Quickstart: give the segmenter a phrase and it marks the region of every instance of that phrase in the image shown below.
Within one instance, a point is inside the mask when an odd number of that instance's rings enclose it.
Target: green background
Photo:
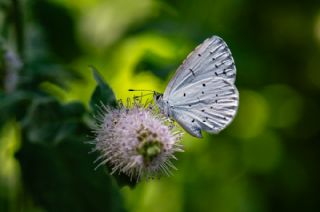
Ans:
[[[320,131],[320,2],[315,0],[294,1],[216,0],[157,0],[0,0],[0,43],[1,47],[0,92],[0,125],[1,129],[0,148],[0,211],[126,211],[141,212],[174,211],[258,212],[273,211],[320,211]],[[218,135],[204,134],[204,139],[197,139],[185,134],[183,141],[185,152],[177,154],[178,160],[174,163],[178,169],[172,176],[137,184],[134,188],[120,185],[102,168],[95,171],[93,162],[97,155],[88,153],[92,147],[84,142],[90,139],[90,112],[89,102],[96,85],[88,65],[94,65],[114,92],[117,99],[125,99],[134,95],[126,90],[130,88],[150,89],[162,92],[178,66],[193,49],[205,39],[217,34],[226,41],[232,52],[237,69],[237,85],[240,95],[240,105],[238,113],[232,124]],[[4,85],[8,82],[5,55],[8,50],[15,52],[25,66],[18,72],[18,82],[14,91],[8,91]]]

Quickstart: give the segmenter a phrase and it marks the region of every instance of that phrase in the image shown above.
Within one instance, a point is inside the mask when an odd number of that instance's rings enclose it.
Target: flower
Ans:
[[[98,119],[98,123],[94,131],[96,135],[94,142],[95,146],[94,150],[99,151],[101,156],[96,160],[100,162],[98,166],[106,164],[111,167],[111,174],[117,172],[127,174],[131,179],[134,178],[138,181],[142,177],[151,178],[158,177],[162,172],[169,176],[171,173],[170,168],[176,169],[170,160],[175,158],[174,153],[183,151],[180,142],[182,133],[177,129],[172,121],[160,113],[149,104],[142,105],[141,101],[134,99],[132,104],[128,99],[126,107],[120,101],[120,107],[115,109],[107,106],[102,106],[102,111]]]

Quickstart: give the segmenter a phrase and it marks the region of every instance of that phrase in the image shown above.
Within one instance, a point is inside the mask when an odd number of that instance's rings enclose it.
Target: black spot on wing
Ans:
[[[195,76],[193,69],[189,68],[189,71],[193,74],[191,75]]]

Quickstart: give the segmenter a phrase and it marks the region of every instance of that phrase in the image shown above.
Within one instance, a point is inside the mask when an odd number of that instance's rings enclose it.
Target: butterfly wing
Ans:
[[[168,100],[171,94],[178,90],[182,88],[187,84],[191,84],[193,82],[210,77],[221,77],[226,79],[233,83],[234,83],[236,76],[236,70],[232,56],[230,51],[227,45],[221,38],[217,36],[212,37],[207,39],[201,44],[192,51],[177,70],[174,76],[168,85],[164,93],[164,100]]]
[[[218,133],[228,125],[233,119],[237,111],[239,95],[237,90],[233,83],[221,77],[211,77],[209,78],[205,78],[184,86],[183,90],[181,89],[171,95],[172,100],[169,106],[171,115],[184,129],[192,135],[197,137],[201,137],[201,129],[211,133]]]
[[[236,113],[238,106],[238,92],[234,84],[236,76],[236,70],[231,53],[226,43],[220,37],[214,36],[207,39],[192,52],[188,56],[176,72],[174,76],[169,83],[163,95],[163,107],[166,114],[171,116],[187,131],[192,135],[197,137],[201,137],[201,129],[213,133],[218,133],[228,125],[233,119]]]

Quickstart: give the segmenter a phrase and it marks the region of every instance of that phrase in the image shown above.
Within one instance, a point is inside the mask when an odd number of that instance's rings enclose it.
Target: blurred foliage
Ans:
[[[170,1],[142,0],[138,1],[126,0],[0,0],[0,164],[0,211],[187,211],[220,211],[224,212],[243,211],[320,211],[320,171],[318,167],[320,160],[320,111],[320,2],[313,0],[300,1],[208,0],[178,0]],[[233,54],[238,71],[236,83],[240,92],[240,107],[234,122],[219,135],[207,135],[201,140],[185,135],[184,139],[185,153],[178,155],[177,170],[172,177],[142,183],[129,188],[127,179],[122,176],[110,177],[107,168],[100,168],[94,172],[96,153],[89,153],[92,147],[85,142],[90,140],[92,116],[100,102],[112,102],[120,98],[124,99],[132,95],[127,90],[131,88],[163,91],[175,70],[192,49],[206,38],[215,34],[221,36],[228,44]],[[94,76],[88,67],[91,63],[100,69]]]
[[[107,105],[111,106],[116,107],[116,100],[112,90],[105,82],[100,74],[96,69],[95,67],[91,66],[89,67],[92,69],[93,75],[97,84],[97,85],[92,95],[90,102],[91,109],[93,110],[95,114],[97,114],[101,105]]]

